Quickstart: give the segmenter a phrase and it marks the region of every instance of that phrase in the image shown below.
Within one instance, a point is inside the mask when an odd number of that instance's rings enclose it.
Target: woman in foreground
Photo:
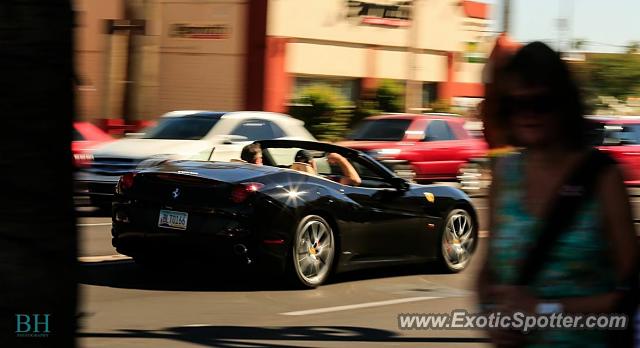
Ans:
[[[481,305],[485,311],[552,315],[593,314],[635,312],[633,298],[636,294],[638,247],[627,193],[620,169],[610,158],[589,146],[587,127],[579,91],[565,63],[558,54],[542,43],[534,42],[520,49],[511,60],[501,78],[505,87],[500,100],[500,113],[511,144],[520,148],[519,152],[500,158],[496,164],[490,198],[490,236],[487,260],[478,279],[478,292]],[[492,342],[498,346],[578,346],[583,347],[632,346],[632,339],[621,331],[599,330],[535,330],[527,335],[515,330],[493,328],[488,331]],[[629,325],[634,326],[630,316]]]

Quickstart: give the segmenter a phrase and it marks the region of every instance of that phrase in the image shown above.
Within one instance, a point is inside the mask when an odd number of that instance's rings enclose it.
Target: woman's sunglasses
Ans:
[[[508,116],[521,112],[531,112],[539,114],[550,113],[557,109],[558,101],[555,96],[548,94],[542,94],[538,95],[534,95],[524,97],[520,96],[504,96],[501,101],[504,113]]]

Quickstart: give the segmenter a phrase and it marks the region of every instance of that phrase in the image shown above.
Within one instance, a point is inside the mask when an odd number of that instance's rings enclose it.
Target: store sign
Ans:
[[[220,40],[228,39],[231,33],[230,25],[217,23],[213,24],[202,24],[204,23],[194,24],[177,23],[175,24],[171,24],[169,28],[169,38],[186,39]]]
[[[347,0],[348,9],[347,18],[361,18],[360,24],[395,27],[406,27],[410,25],[411,11],[413,1],[394,1],[390,0],[366,1],[359,1]]]

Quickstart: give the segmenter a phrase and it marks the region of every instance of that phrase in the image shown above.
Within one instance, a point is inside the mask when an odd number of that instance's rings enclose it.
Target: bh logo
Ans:
[[[50,314],[16,314],[16,335],[24,337],[41,337],[46,336],[50,333],[49,328],[49,322]]]

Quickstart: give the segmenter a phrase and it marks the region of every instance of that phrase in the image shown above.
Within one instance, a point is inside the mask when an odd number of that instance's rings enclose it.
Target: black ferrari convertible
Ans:
[[[286,275],[303,286],[314,287],[323,283],[331,273],[383,265],[437,261],[449,272],[458,272],[468,265],[477,242],[478,224],[476,214],[468,197],[459,189],[438,185],[418,185],[405,181],[364,153],[351,149],[324,143],[289,140],[261,141],[263,165],[249,164],[239,160],[230,162],[172,161],[154,164],[123,176],[118,183],[113,205],[113,244],[119,252],[131,256],[138,262],[155,262],[167,254],[216,260],[226,266],[233,262],[253,265],[265,271]],[[336,154],[347,160],[360,178],[357,186],[341,183],[344,172],[329,159]],[[294,161],[301,149],[312,159],[304,163]]]

